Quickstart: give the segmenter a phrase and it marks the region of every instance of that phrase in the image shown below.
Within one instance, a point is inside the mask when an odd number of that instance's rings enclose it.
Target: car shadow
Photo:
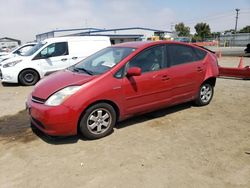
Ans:
[[[178,112],[192,107],[193,105],[193,103],[192,102],[188,102],[186,103],[185,103],[162,109],[148,113],[138,116],[133,117],[118,123],[116,126],[117,129],[121,129],[132,125],[135,124],[145,122],[154,119],[166,116],[166,115]]]
[[[17,83],[4,83],[6,82],[2,83],[4,82],[1,83],[3,87],[20,87],[21,85]]]
[[[165,116],[169,114],[175,113],[192,107],[194,105],[190,102],[189,102],[187,103],[186,103],[167,108],[159,110],[153,112],[130,118],[121,122],[118,122],[115,128],[118,129],[127,128],[125,127],[131,126],[135,124],[144,122]],[[78,142],[79,141],[92,142],[95,140],[89,140],[85,138],[80,134],[73,136],[67,136],[63,137],[59,136],[49,136],[41,132],[40,130],[33,126],[31,126],[31,128],[34,134],[45,142],[49,144],[56,145],[73,144]]]
[[[89,141],[83,137],[83,136],[79,134],[72,136],[50,136],[45,134],[35,127],[31,125],[31,129],[36,136],[45,142],[49,144],[55,145],[59,145],[72,144],[76,143],[80,140],[85,141]]]
[[[230,80],[239,80],[250,81],[250,78],[243,78],[229,77],[220,76],[217,78],[221,79]]]

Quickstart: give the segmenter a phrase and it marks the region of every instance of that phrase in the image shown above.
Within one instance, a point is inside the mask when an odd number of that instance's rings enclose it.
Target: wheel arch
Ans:
[[[210,77],[205,80],[204,81],[201,85],[205,83],[209,83],[210,84],[214,87],[216,83],[216,77]]]

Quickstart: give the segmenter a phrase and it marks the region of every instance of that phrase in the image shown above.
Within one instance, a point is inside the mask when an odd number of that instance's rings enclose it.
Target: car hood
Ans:
[[[77,85],[82,85],[85,83],[89,82],[89,81],[94,79],[97,76],[86,75],[88,74],[78,73],[72,72],[68,70],[64,70],[64,71],[57,72],[52,74],[51,75],[44,78],[37,83],[32,93],[32,96],[42,99],[46,99],[50,96],[57,91],[62,89],[68,86]]]
[[[0,59],[0,63],[7,60],[8,59],[19,56],[16,54],[9,54],[7,55],[1,56]]]
[[[19,61],[20,60],[24,61],[28,59],[29,59],[29,57],[21,56],[17,55],[19,56],[15,56],[13,57],[11,56],[5,60],[0,63],[2,65],[15,61]]]

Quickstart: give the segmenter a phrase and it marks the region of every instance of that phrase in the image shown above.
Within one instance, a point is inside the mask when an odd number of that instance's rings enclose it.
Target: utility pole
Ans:
[[[236,10],[235,8],[236,12],[236,17],[235,30],[235,35],[237,31],[238,17],[238,12],[241,10],[237,8]]]

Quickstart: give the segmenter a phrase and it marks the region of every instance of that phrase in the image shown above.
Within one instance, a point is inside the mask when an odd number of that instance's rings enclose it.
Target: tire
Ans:
[[[116,121],[116,113],[113,107],[110,105],[106,103],[98,103],[88,108],[85,112],[80,121],[80,125],[79,128],[82,135],[88,139],[98,139],[106,136],[112,133],[114,125],[115,125]]]
[[[28,70],[24,70],[20,73],[18,79],[19,77],[19,81],[22,85],[29,86],[36,84],[39,80],[39,76],[37,72],[36,71],[31,69],[26,69]]]
[[[200,87],[198,94],[198,97],[194,100],[196,101],[194,101],[197,106],[203,106],[208,105],[211,101],[213,97],[214,91],[214,86],[209,83],[203,83]]]

